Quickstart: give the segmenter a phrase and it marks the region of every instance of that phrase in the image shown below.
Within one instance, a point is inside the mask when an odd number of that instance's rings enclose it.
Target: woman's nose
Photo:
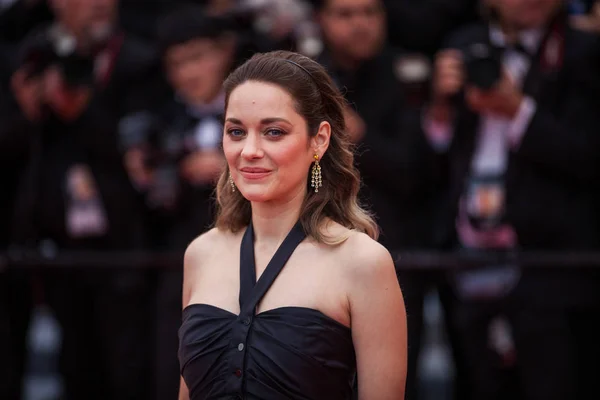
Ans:
[[[241,153],[242,157],[249,159],[259,158],[262,157],[263,153],[261,145],[260,135],[256,134],[249,134],[244,141],[244,146]]]

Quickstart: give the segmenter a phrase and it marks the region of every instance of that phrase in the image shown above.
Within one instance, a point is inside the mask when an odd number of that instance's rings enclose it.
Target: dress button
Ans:
[[[242,371],[240,369],[236,369],[234,373],[238,378],[242,376]]]
[[[251,322],[251,318],[249,317],[245,317],[247,318],[244,318],[242,322],[243,322],[243,324],[248,326],[248,324],[249,326]]]
[[[238,347],[238,351],[241,351],[239,352],[243,351],[244,347],[244,344],[243,343],[239,343],[237,349]]]

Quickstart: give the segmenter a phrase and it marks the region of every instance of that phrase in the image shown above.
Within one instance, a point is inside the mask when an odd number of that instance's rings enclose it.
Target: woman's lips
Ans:
[[[246,167],[241,169],[240,168],[240,172],[245,179],[254,180],[261,179],[265,177],[271,173],[271,171],[267,169],[254,167]]]

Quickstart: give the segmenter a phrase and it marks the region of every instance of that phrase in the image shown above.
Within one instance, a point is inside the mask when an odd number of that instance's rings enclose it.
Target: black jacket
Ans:
[[[320,59],[334,78],[348,101],[366,123],[367,131],[362,141],[357,147],[357,163],[364,185],[361,196],[374,212],[381,229],[381,242],[391,250],[428,247],[432,244],[432,212],[436,199],[436,190],[431,176],[437,172],[420,124],[421,118],[419,109],[409,104],[406,97],[406,88],[398,77],[397,67],[403,56],[401,52],[387,47],[379,55],[365,63],[355,72],[340,71],[325,53]]]

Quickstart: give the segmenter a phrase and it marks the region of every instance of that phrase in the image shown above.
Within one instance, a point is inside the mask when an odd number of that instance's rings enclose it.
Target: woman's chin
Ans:
[[[241,188],[240,191],[244,198],[251,202],[265,202],[271,200],[271,197],[268,191],[265,187],[258,186],[249,187]]]

